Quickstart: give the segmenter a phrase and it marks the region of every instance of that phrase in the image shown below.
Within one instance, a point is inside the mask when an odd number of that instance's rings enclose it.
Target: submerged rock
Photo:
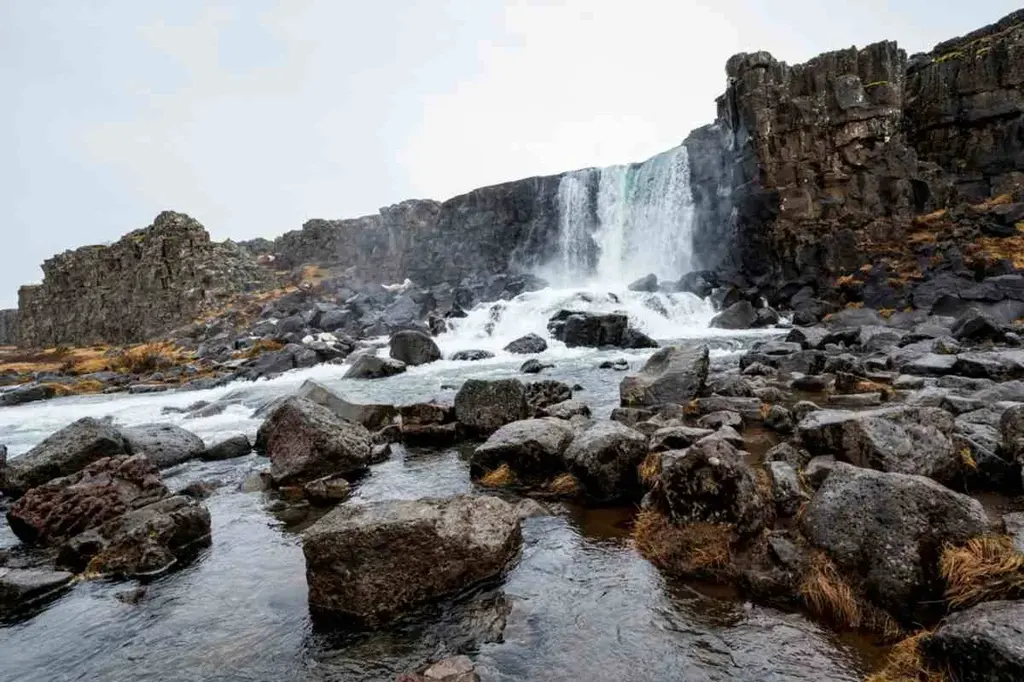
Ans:
[[[340,506],[305,531],[303,539],[310,608],[314,615],[347,618],[369,626],[378,626],[422,603],[468,587],[501,574],[516,556],[522,543],[519,518],[514,507],[494,497],[457,496],[451,499],[377,502],[362,506]]]
[[[620,385],[620,401],[623,406],[636,407],[669,403],[684,404],[697,397],[704,389],[707,379],[709,367],[709,348],[705,345],[694,348],[683,348],[675,346],[665,347],[654,353],[645,364],[640,373],[626,377]]]
[[[525,386],[517,379],[506,379],[490,381],[475,379],[470,379],[465,382],[456,395],[454,402],[456,418],[471,433],[482,435],[489,435],[504,425],[527,418],[528,412]]]
[[[126,443],[133,454],[143,454],[160,469],[168,468],[198,458],[206,448],[201,438],[183,428],[170,424],[149,424],[121,429]]]
[[[963,682],[1015,682],[1024,679],[1024,601],[996,601],[977,605],[964,611],[947,616],[935,632],[922,640],[922,648],[925,658],[933,668],[946,671],[956,680]]]
[[[604,502],[619,499],[640,498],[640,484],[637,470],[647,453],[648,438],[641,433],[615,421],[600,421],[592,423],[578,433],[564,452],[566,468],[583,482],[588,499]]]

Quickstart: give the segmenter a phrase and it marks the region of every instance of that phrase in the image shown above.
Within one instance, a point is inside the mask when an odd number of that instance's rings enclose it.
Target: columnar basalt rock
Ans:
[[[18,309],[5,309],[0,311],[0,346],[11,345],[16,345],[18,342]]]

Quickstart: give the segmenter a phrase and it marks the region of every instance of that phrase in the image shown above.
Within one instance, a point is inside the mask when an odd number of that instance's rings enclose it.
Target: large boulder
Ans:
[[[804,533],[814,545],[826,551],[840,568],[857,576],[871,599],[884,608],[894,608],[893,616],[904,617],[915,614],[919,606],[938,603],[943,591],[937,563],[944,544],[960,544],[989,530],[988,519],[980,503],[972,498],[952,491],[931,479],[921,476],[882,472],[836,463],[804,511],[800,521]]]
[[[199,457],[206,448],[203,440],[194,434],[180,427],[170,424],[150,424],[139,426],[122,428],[122,433],[132,454],[144,454],[153,464],[162,469],[171,467]]]
[[[798,434],[805,448],[814,456],[832,455],[838,459],[858,466],[882,471],[927,476],[941,482],[953,482],[963,473],[964,465],[952,437],[955,424],[953,416],[939,407],[899,407],[857,412],[841,410],[822,410],[810,413],[801,420],[797,428]]]
[[[374,379],[390,377],[405,372],[407,368],[406,364],[402,361],[390,358],[383,358],[367,353],[360,353],[354,360],[344,377],[352,379]]]
[[[207,448],[200,454],[200,458],[204,461],[220,461],[245,456],[252,452],[253,447],[248,437],[243,434],[236,434],[225,439]]]
[[[363,506],[339,506],[304,532],[303,540],[310,609],[315,615],[338,617],[371,626],[380,625],[418,605],[502,574],[518,554],[522,541],[518,515],[512,505],[493,497],[460,496],[448,499],[378,502]]]
[[[733,304],[711,319],[710,326],[714,328],[735,330],[744,329],[748,329],[754,326],[757,321],[757,312],[751,303],[745,300],[741,300]]]
[[[654,353],[637,375],[628,376],[620,383],[620,401],[623,406],[632,407],[656,405],[667,403],[684,404],[696,398],[704,389],[707,379],[709,367],[709,350],[706,344],[691,348],[683,348],[676,346],[665,347]]]
[[[403,441],[408,444],[431,445],[445,445],[454,442],[459,437],[459,429],[455,419],[455,411],[452,405],[433,402],[429,403],[418,403],[399,407],[401,436]]]
[[[542,416],[544,409],[550,406],[563,402],[572,398],[572,390],[570,386],[557,380],[539,380],[530,382],[525,385],[525,390],[528,412],[533,416]]]
[[[515,379],[506,379],[490,381],[475,379],[470,379],[465,382],[456,395],[454,402],[457,421],[469,431],[481,435],[489,435],[502,426],[529,417],[526,390],[522,383]]]
[[[616,421],[597,421],[590,424],[578,433],[564,453],[564,459],[568,469],[583,483],[587,496],[593,500],[602,502],[639,497],[640,483],[638,479],[638,467],[643,461],[647,453],[648,439],[645,435]]]
[[[544,352],[548,346],[547,341],[535,333],[530,333],[511,342],[503,349],[507,352],[515,354],[532,354]]]
[[[653,293],[659,291],[659,286],[658,277],[653,273],[651,273],[634,281],[628,286],[628,290],[638,292],[642,292]]]
[[[271,477],[277,485],[304,482],[331,474],[354,474],[367,469],[371,455],[371,435],[363,425],[341,419],[327,408],[302,398],[290,397],[278,406],[261,426],[257,438],[257,448],[262,448],[271,461]]]
[[[53,434],[26,453],[7,463],[3,492],[9,495],[17,495],[57,477],[66,476],[77,472],[93,462],[107,457],[128,454],[129,450],[122,433],[109,422],[87,417],[79,420]]]
[[[81,471],[66,477],[57,478],[31,489],[15,502],[7,514],[7,520],[15,534],[24,542],[52,545],[103,523],[108,520],[167,495],[168,491],[159,478],[159,471],[144,455],[122,456],[97,460]]]
[[[476,474],[482,474],[499,468],[502,464],[506,464],[520,477],[542,480],[564,469],[561,456],[573,439],[573,429],[566,421],[550,417],[512,422],[501,427],[490,436],[487,441],[476,449],[471,460],[471,467]]]
[[[210,514],[203,505],[189,497],[180,495],[165,498],[112,519],[98,527],[71,539],[61,547],[58,559],[59,564],[77,571],[86,570],[89,574],[128,578],[148,576],[165,572],[190,555],[194,549],[209,542],[211,530]]]
[[[996,601],[980,604],[961,612],[949,615],[932,635],[922,640],[923,655],[932,668],[947,671],[953,679],[959,682],[1017,682],[1024,679],[1024,601]]]
[[[630,327],[628,317],[621,313],[596,313],[562,310],[548,321],[548,329],[554,338],[563,342],[570,347],[596,347],[645,348],[657,347],[657,343],[642,333]]]
[[[739,451],[725,440],[713,435],[686,449],[666,452],[661,457],[661,489],[670,517],[678,523],[700,522],[732,524],[741,535],[757,534],[772,518],[771,502],[763,498],[757,486],[755,475]]]
[[[325,407],[342,419],[360,424],[371,430],[377,430],[393,422],[398,413],[396,406],[384,404],[370,404],[354,403],[340,396],[321,384],[313,380],[306,380],[295,395]]]
[[[393,335],[390,340],[390,357],[404,363],[409,366],[416,366],[436,361],[442,358],[440,350],[435,342],[428,334],[414,330],[403,330]]]

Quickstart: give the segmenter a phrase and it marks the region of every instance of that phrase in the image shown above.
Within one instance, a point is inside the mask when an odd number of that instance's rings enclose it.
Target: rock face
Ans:
[[[441,353],[435,342],[425,333],[413,330],[405,330],[394,334],[390,340],[390,356],[395,359],[409,366],[415,366],[429,363],[441,359]]]
[[[183,428],[168,424],[152,424],[133,427],[128,427],[121,430],[130,451],[135,454],[143,454],[158,468],[168,468],[199,457],[207,449],[201,438]]]
[[[950,672],[953,679],[965,682],[1013,682],[1024,678],[1024,601],[998,601],[985,603],[947,617],[931,637],[925,638],[922,645],[926,658],[934,668]]]
[[[17,345],[19,341],[18,330],[18,309],[4,309],[0,311],[0,346],[8,345],[9,346]]]
[[[489,381],[470,379],[465,382],[455,397],[455,411],[458,422],[471,432],[481,435],[489,435],[506,424],[524,419],[528,416],[527,397],[524,385],[516,379]]]
[[[107,457],[91,464],[78,473],[56,479],[32,489],[16,501],[7,514],[7,520],[15,534],[24,542],[52,545],[92,528],[128,511],[165,496],[168,492],[160,480],[156,467],[143,455]]]
[[[636,496],[640,489],[637,470],[647,453],[648,438],[641,433],[615,421],[598,421],[590,424],[576,435],[563,455],[568,468],[583,483],[587,496],[596,501],[608,501]]]
[[[839,567],[860,577],[869,597],[884,608],[893,608],[893,616],[903,616],[938,598],[942,593],[937,564],[942,546],[947,543],[959,544],[988,530],[988,520],[980,503],[969,497],[956,493],[926,477],[873,471],[839,463],[835,465],[804,511],[801,524],[806,536],[814,545],[825,550]]]
[[[278,484],[307,481],[331,474],[351,474],[367,469],[371,454],[371,439],[369,431],[361,425],[340,419],[327,408],[302,398],[291,397],[278,406],[260,428],[256,443],[264,448],[271,461],[271,478]]]
[[[665,403],[685,404],[699,396],[707,380],[709,365],[709,350],[707,346],[701,346],[694,348],[685,348],[670,346],[659,350],[648,360],[639,374],[626,377],[620,385],[620,398],[622,406],[634,406],[657,405]]]
[[[57,477],[69,475],[81,470],[92,462],[108,457],[126,454],[130,451],[120,431],[106,422],[87,417],[79,420],[50,436],[26,453],[8,463],[3,491],[8,494],[17,495]]]
[[[43,264],[43,284],[22,287],[19,293],[19,344],[29,346],[85,345],[102,342],[127,343],[143,341],[190,322],[207,310],[222,304],[231,294],[257,287],[267,279],[252,257],[230,242],[220,244],[212,242],[203,226],[183,213],[163,212],[146,228],[129,233],[110,246],[88,246],[52,257]]]
[[[379,625],[418,605],[501,574],[518,553],[522,540],[516,508],[494,497],[459,496],[452,499],[379,502],[364,506],[337,508],[304,532],[303,540],[310,609],[316,614],[354,619],[371,626]]]

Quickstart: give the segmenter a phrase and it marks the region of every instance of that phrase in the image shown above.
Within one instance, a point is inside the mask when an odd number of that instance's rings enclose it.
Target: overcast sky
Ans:
[[[16,286],[42,278],[37,264],[52,254],[82,245],[107,242],[149,223],[164,208],[187,212],[202,222],[216,239],[277,236],[313,217],[354,217],[407,198],[447,198],[478,186],[575,168],[640,160],[679,143],[691,129],[714,119],[714,99],[724,89],[724,62],[735,52],[765,49],[792,64],[824,51],[892,38],[912,53],[997,19],[1017,8],[1018,0],[510,0],[236,0],[210,3],[197,0],[0,0],[0,79],[5,105],[0,110],[0,203],[5,209],[0,250],[0,308],[16,305]]]

